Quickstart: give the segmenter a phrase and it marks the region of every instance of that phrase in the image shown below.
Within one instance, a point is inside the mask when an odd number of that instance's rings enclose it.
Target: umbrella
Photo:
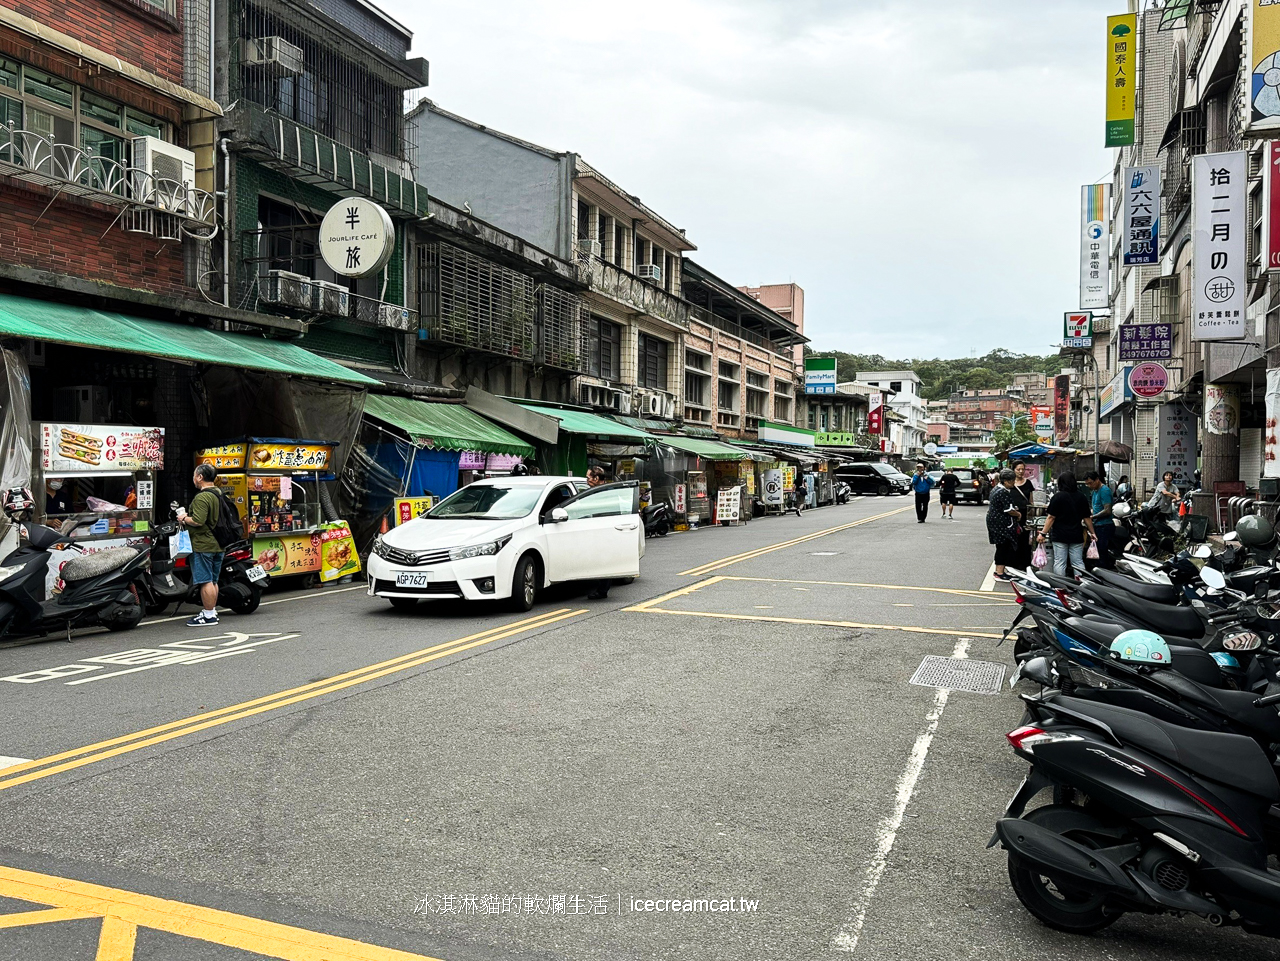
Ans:
[[[1097,452],[1099,456],[1115,461],[1127,463],[1132,460],[1133,452],[1131,447],[1115,440],[1109,440],[1098,443]]]

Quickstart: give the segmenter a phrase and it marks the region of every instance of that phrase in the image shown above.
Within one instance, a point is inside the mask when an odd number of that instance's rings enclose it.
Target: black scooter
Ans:
[[[151,563],[144,596],[147,614],[160,614],[172,603],[199,602],[199,591],[192,582],[191,571],[184,558],[172,558],[169,549],[169,538],[179,531],[179,522],[175,519],[153,527],[148,539],[151,544]],[[251,542],[246,539],[228,545],[224,551],[219,580],[218,605],[228,608],[237,614],[252,614],[258,607],[269,576],[254,561]]]
[[[115,547],[73,558],[57,572],[65,587],[51,598],[45,599],[45,588],[52,548],[61,544],[80,549],[69,537],[79,527],[90,525],[96,518],[87,518],[60,531],[27,520],[21,524],[20,533],[24,543],[0,562],[0,639],[66,632],[69,641],[72,629],[99,625],[115,632],[134,628],[144,616],[139,594],[146,581],[149,552],[147,545]],[[14,489],[6,492],[3,508],[6,515],[16,523],[34,509],[34,502],[29,491]]]
[[[668,505],[662,501],[657,501],[642,509],[641,514],[646,537],[665,537],[672,528],[672,514]]]

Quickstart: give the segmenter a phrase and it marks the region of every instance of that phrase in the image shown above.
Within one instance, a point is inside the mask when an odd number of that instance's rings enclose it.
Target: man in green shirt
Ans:
[[[224,551],[214,535],[214,527],[218,521],[222,498],[213,483],[217,473],[212,465],[202,464],[195,469],[192,481],[198,489],[189,513],[180,507],[177,512],[180,523],[190,528],[192,554],[189,561],[194,584],[198,585],[202,604],[202,611],[187,622],[187,626],[210,626],[219,624],[216,608],[218,596],[218,580]]]

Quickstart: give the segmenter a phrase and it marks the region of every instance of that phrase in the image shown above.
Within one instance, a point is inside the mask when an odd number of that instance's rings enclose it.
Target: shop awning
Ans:
[[[557,419],[561,430],[568,433],[594,437],[642,442],[650,440],[653,436],[644,431],[589,412],[523,403],[519,405],[532,412]]]
[[[62,303],[0,294],[0,336],[20,337],[93,348],[142,354],[167,359],[274,372],[364,386],[377,385],[377,381],[293,344],[89,309]]]
[[[369,394],[366,398],[365,414],[404,430],[416,445],[438,450],[467,451],[516,455],[530,457],[535,453],[532,446],[500,427],[486,420],[460,404],[435,403],[394,396]]]
[[[739,461],[753,458],[753,454],[747,450],[716,441],[690,437],[666,435],[654,438],[655,442],[708,460],[719,461]]]

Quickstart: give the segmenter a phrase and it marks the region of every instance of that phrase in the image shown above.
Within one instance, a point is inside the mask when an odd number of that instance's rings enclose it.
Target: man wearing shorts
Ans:
[[[954,507],[956,503],[956,492],[958,485],[958,479],[955,475],[953,467],[947,467],[939,483],[940,490],[939,499],[943,516],[950,519],[954,519]]]
[[[218,521],[221,498],[214,485],[215,468],[208,464],[201,464],[194,471],[193,482],[199,491],[192,501],[190,514],[179,507],[178,512],[179,522],[189,528],[193,553],[190,558],[193,583],[198,585],[203,610],[187,622],[187,626],[203,627],[217,625],[219,621],[216,609],[218,594],[218,582],[223,555],[223,551],[214,534],[214,527]]]

